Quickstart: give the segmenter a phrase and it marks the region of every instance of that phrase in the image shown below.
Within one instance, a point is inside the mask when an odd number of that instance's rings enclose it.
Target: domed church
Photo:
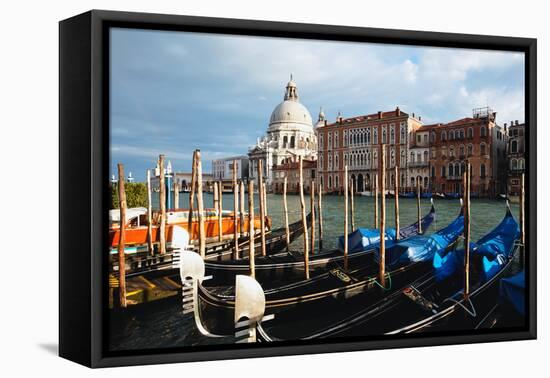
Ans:
[[[291,75],[290,80],[287,84],[283,101],[275,107],[271,115],[266,135],[262,138],[258,138],[257,144],[249,150],[249,178],[256,181],[258,161],[262,160],[263,174],[269,189],[273,181],[272,172],[273,166],[282,164],[286,159],[295,160],[300,156],[312,160],[316,160],[317,150],[317,142],[310,113],[304,105],[300,103],[297,86]]]

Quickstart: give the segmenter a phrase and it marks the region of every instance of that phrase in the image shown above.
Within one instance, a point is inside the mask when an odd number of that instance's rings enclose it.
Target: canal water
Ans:
[[[203,337],[197,332],[190,316],[183,316],[181,310],[181,297],[177,297],[149,304],[139,309],[130,310],[131,314],[111,320],[109,333],[111,350],[122,350],[179,347],[206,344],[227,343],[227,338],[223,341]],[[495,227],[503,217],[506,211],[506,201],[480,199],[471,199],[471,230],[472,240],[476,241]],[[344,196],[326,195],[323,198],[323,209],[324,231],[323,248],[328,249],[336,248],[336,238],[343,234],[344,222]],[[457,215],[460,210],[460,200],[434,199],[436,211],[436,220],[427,232],[429,234],[449,224]],[[355,196],[355,227],[374,228],[374,197]],[[284,227],[283,201],[282,195],[270,194],[267,197],[267,213],[272,219],[273,228]],[[417,218],[417,206],[416,199],[399,198],[400,224],[403,227],[415,222]],[[300,199],[298,195],[288,195],[289,220],[291,223],[300,219]],[[386,227],[395,227],[394,200],[389,198],[386,201]],[[233,195],[228,193],[223,195],[223,209],[233,210]],[[421,199],[421,215],[428,213],[431,205],[430,199]],[[188,194],[180,193],[180,208],[188,208]],[[303,246],[303,238],[298,238],[291,246],[294,251],[301,251]],[[213,198],[210,193],[204,193],[205,207],[213,207]],[[518,219],[519,207],[516,203],[511,205],[514,216]],[[521,270],[521,263],[518,256],[514,264],[514,271]],[[153,195],[153,207],[158,209],[158,195]],[[309,211],[310,197],[305,195],[306,211]],[[257,196],[255,196],[255,214],[259,213]]]

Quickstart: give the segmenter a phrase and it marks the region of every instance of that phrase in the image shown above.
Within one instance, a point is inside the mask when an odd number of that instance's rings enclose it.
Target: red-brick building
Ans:
[[[274,165],[272,169],[272,180],[271,191],[274,193],[282,193],[283,191],[284,178],[287,177],[287,193],[299,193],[299,164],[298,157],[285,158],[282,163],[278,165]],[[304,193],[306,194],[310,193],[311,182],[315,181],[317,165],[317,161],[310,159],[302,159]]]
[[[432,192],[445,193],[462,193],[462,174],[465,170],[466,162],[469,161],[472,167],[472,187],[471,191],[473,195],[494,197],[499,194],[504,193],[506,184],[506,148],[507,138],[506,131],[496,124],[496,113],[489,108],[481,108],[473,110],[473,116],[461,119],[449,123],[422,126],[422,131],[430,131],[430,184]]]
[[[525,154],[525,123],[520,124],[518,120],[510,122],[508,130],[509,139],[507,146],[507,191],[509,195],[519,195],[521,188],[521,181],[520,183],[521,176],[525,171],[525,161],[526,163]]]
[[[399,176],[400,183],[402,188],[407,187],[410,182],[408,168],[409,140],[414,137],[413,132],[422,126],[421,118],[401,111],[398,106],[395,110],[346,118],[339,115],[336,122],[329,124],[321,113],[315,131],[317,136],[318,148],[317,177],[325,193],[339,193],[343,191],[344,165],[348,164],[349,178],[354,180],[357,192],[372,191],[374,175],[378,174],[378,166],[381,144],[387,145],[387,165],[388,170],[386,187],[390,188],[394,186],[395,180],[394,168],[396,164],[400,167]]]

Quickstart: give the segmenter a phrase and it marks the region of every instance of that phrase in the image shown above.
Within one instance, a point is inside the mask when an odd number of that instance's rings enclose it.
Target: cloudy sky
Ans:
[[[424,123],[445,122],[471,115],[472,108],[490,105],[497,113],[497,123],[524,120],[524,55],[518,53],[457,49],[414,47],[391,45],[335,42],[124,29],[112,29],[111,34],[111,172],[116,174],[116,164],[121,161],[137,180],[144,180],[146,169],[154,167],[158,155],[163,152],[177,171],[189,171],[193,149],[200,148],[203,156],[203,171],[210,172],[212,159],[245,153],[267,129],[270,113],[283,98],[284,89],[291,73],[297,83],[300,100],[310,111],[315,122],[321,105],[329,121],[335,119],[339,110],[345,117],[391,110],[398,106],[404,111],[421,115]]]

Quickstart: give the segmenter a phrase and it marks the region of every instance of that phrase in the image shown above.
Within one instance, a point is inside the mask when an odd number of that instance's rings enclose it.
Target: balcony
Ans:
[[[462,180],[462,176],[460,175],[449,175],[448,177],[447,175],[447,180]]]

